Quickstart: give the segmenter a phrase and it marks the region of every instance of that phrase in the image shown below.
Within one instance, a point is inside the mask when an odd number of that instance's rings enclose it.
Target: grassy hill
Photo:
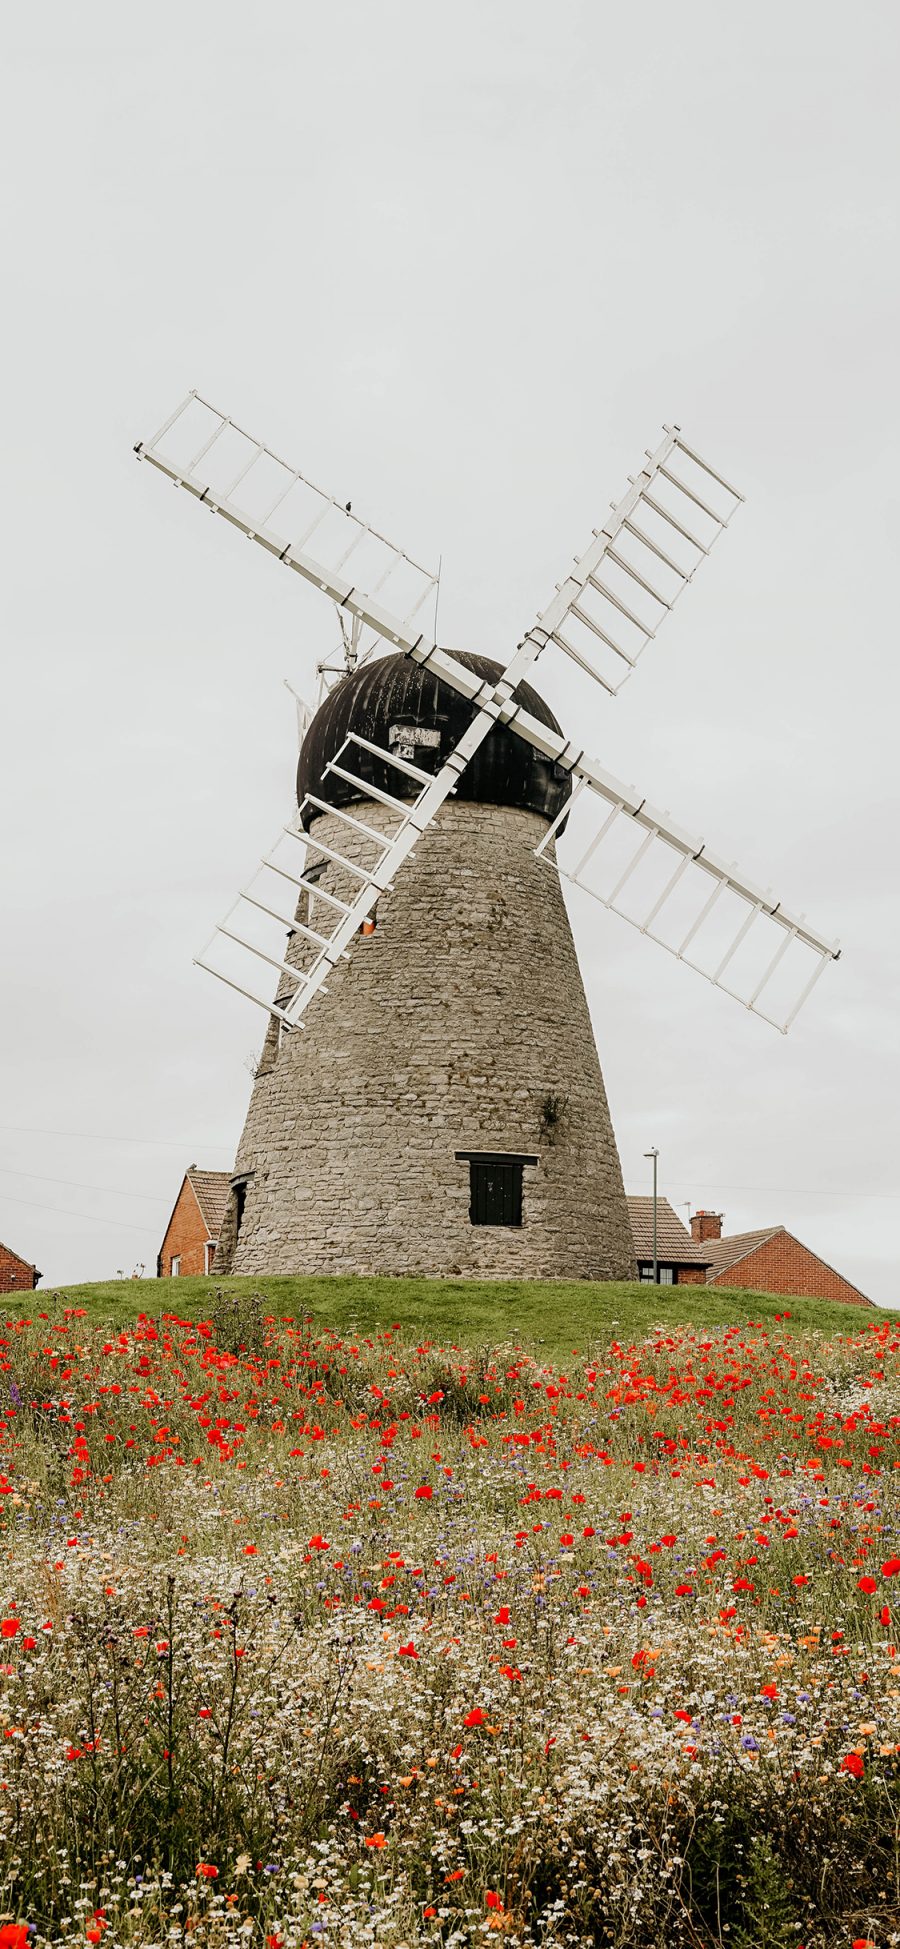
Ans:
[[[275,1316],[310,1314],[316,1326],[360,1334],[395,1323],[409,1337],[461,1345],[519,1337],[561,1354],[584,1348],[593,1339],[633,1338],[662,1322],[719,1327],[751,1321],[785,1322],[789,1328],[855,1332],[883,1313],[824,1301],[694,1286],[654,1288],[636,1283],[474,1281],[462,1279],[322,1277],[232,1278],[218,1282],[213,1278],[122,1280],[43,1290],[11,1303],[31,1313],[56,1312],[60,1307],[83,1308],[92,1320],[129,1321],[143,1311],[156,1317],[165,1312],[201,1318],[209,1313],[219,1289],[232,1296],[263,1292]]]

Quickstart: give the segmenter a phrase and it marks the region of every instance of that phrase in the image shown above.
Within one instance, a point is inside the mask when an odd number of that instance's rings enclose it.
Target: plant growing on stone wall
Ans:
[[[554,1142],[560,1124],[563,1118],[568,1102],[568,1095],[548,1091],[542,1098],[539,1107],[539,1126],[541,1137],[550,1144]]]

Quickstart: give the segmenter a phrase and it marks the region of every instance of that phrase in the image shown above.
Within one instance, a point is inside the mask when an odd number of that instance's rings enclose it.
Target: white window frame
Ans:
[[[218,1246],[218,1240],[209,1239],[205,1242],[204,1251],[204,1265],[205,1275],[209,1276],[212,1270],[212,1266],[213,1256]]]
[[[181,1254],[172,1255],[170,1262],[170,1277],[176,1277],[181,1275]]]

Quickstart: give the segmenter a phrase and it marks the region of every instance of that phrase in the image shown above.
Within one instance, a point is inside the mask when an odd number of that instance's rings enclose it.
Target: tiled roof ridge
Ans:
[[[870,1306],[875,1304],[862,1290],[800,1239],[783,1224],[779,1224],[753,1232],[734,1235],[716,1242],[724,1246],[740,1244],[746,1248],[733,1257],[724,1259],[721,1263],[713,1260],[707,1273],[707,1284],[733,1268],[762,1244],[781,1233],[785,1235],[798,1245],[845,1286],[857,1294],[862,1301]]]
[[[202,1218],[211,1238],[217,1238],[226,1207],[232,1172],[205,1170],[192,1163],[185,1175],[196,1199]]]
[[[710,1241],[711,1255],[708,1282],[713,1276],[717,1277],[738,1263],[761,1245],[787,1229],[782,1223],[772,1225]]]
[[[706,1267],[710,1262],[705,1243],[694,1241],[667,1198],[659,1197],[657,1201],[657,1258],[663,1262],[692,1265]],[[642,1195],[627,1195],[626,1199],[637,1258],[646,1260],[652,1252],[652,1222],[653,1196]]]

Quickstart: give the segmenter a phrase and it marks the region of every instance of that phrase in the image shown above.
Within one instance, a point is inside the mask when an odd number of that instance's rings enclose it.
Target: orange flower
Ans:
[[[365,1844],[367,1848],[382,1849],[386,1846],[386,1835],[382,1832],[378,1832],[373,1835],[365,1838]]]

